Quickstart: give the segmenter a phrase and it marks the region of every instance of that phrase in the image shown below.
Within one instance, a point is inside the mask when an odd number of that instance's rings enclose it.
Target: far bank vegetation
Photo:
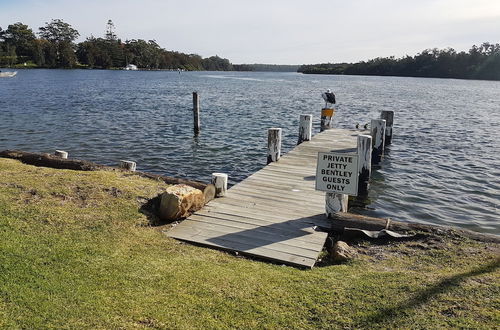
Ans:
[[[391,57],[380,57],[366,61],[354,63],[329,63],[306,65],[302,65],[297,72],[312,74],[334,74],[357,75],[425,77],[471,79],[500,80],[500,44],[496,44],[485,42],[479,46],[473,45],[468,52],[462,51],[459,52],[452,48],[442,49],[427,49],[414,56],[407,56],[399,58]]]
[[[101,69],[122,68],[129,64],[133,64],[143,69],[157,70],[161,69],[204,70],[216,71],[221,70],[233,70],[230,60],[215,56],[204,58],[196,54],[187,54],[175,51],[169,51],[163,48],[154,40],[134,39],[123,41],[115,35],[115,27],[111,19],[107,22],[105,35],[101,37],[90,36],[83,42],[75,43],[76,39],[80,36],[79,32],[69,24],[60,19],[54,19],[38,29],[40,30],[36,35],[29,26],[19,22],[9,25],[5,31],[0,26],[0,66],[15,67],[70,68],[97,68]]]

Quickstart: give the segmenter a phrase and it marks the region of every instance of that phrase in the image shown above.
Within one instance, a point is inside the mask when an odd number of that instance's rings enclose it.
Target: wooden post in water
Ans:
[[[334,109],[332,108],[323,108],[321,111],[321,124],[320,131],[324,131],[324,130],[332,128],[333,117],[334,113]]]
[[[197,135],[199,133],[200,129],[200,121],[199,110],[200,112],[199,105],[199,101],[198,92],[193,92],[193,108],[194,128],[194,133]]]
[[[268,147],[267,164],[278,161],[281,155],[281,143],[282,129],[280,128],[271,128],[269,129],[268,130]]]
[[[299,133],[297,145],[298,145],[305,141],[310,141],[312,136],[312,115],[310,114],[301,114],[299,118],[300,118],[299,123]]]
[[[385,141],[385,146],[387,146],[391,144],[392,140],[393,124],[394,118],[394,111],[390,110],[383,110],[381,113],[381,119],[382,119],[386,120]]]
[[[216,192],[215,193],[215,197],[222,197],[226,195],[227,189],[228,175],[224,173],[212,173],[212,177],[211,182],[215,187]]]
[[[119,167],[133,172],[136,170],[136,163],[132,161],[120,160],[120,162]]]
[[[372,164],[377,164],[381,162],[383,156],[384,150],[385,133],[386,121],[383,119],[371,119],[371,133],[373,146],[372,147]]]
[[[54,156],[55,155],[57,157],[64,158],[62,159],[67,159],[68,157],[68,152],[60,150],[55,150]]]
[[[334,214],[340,212],[347,212],[348,208],[348,195],[344,194],[330,193],[327,192],[325,195],[325,209],[326,215],[329,219]]]
[[[368,135],[358,135],[357,142],[358,166],[358,196],[367,196],[368,194],[370,175],[371,177],[371,167],[372,145],[372,136]]]

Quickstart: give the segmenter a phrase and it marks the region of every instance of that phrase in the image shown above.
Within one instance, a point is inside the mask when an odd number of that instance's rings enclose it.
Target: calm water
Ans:
[[[393,144],[382,166],[375,171],[370,196],[372,203],[360,213],[403,220],[459,226],[479,231],[500,234],[500,82],[383,77],[325,76],[284,73],[145,72],[64,70],[26,70],[11,79],[0,78],[0,149],[18,149],[36,152],[51,152],[55,149],[69,150],[70,156],[115,166],[120,159],[136,160],[140,170],[173,176],[208,181],[212,172],[227,172],[233,185],[264,166],[266,158],[267,127],[283,127],[284,152],[294,147],[297,139],[298,116],[302,113],[313,113],[315,133],[319,131],[319,112],[323,104],[320,93],[329,87],[336,92],[338,103],[335,127],[353,128],[356,122],[364,124],[372,118],[378,118],[380,110],[395,110],[395,123]],[[192,90],[200,93],[202,116],[202,133],[194,139],[192,131]]]

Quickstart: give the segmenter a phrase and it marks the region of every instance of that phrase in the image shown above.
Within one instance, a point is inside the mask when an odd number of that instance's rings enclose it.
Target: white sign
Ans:
[[[337,153],[331,153],[319,152],[318,155],[316,177],[316,190],[357,196],[358,182],[358,158],[357,154]]]

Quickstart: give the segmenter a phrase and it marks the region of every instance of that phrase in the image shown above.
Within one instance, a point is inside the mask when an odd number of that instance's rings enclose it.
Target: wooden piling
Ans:
[[[224,173],[212,173],[212,177],[211,182],[215,187],[216,192],[215,193],[215,197],[222,197],[226,195],[227,189],[228,175]]]
[[[120,160],[119,167],[133,172],[136,170],[136,162],[123,160]]]
[[[357,143],[358,165],[358,196],[367,196],[368,194],[370,175],[371,177],[371,167],[372,145],[372,137],[369,135],[358,135]]]
[[[281,155],[281,145],[282,129],[280,128],[271,128],[269,129],[268,130],[268,147],[267,164],[278,161]]]
[[[372,144],[373,142],[372,149],[372,158],[371,160],[372,164],[377,164],[381,162],[383,156],[384,150],[385,133],[386,121],[383,119],[371,119],[371,127]]]
[[[59,157],[63,159],[67,159],[68,157],[68,152],[60,150],[55,150],[54,156]]]
[[[305,141],[310,141],[312,136],[312,115],[310,114],[301,114],[299,118],[299,133],[297,145],[298,145]]]
[[[332,128],[333,117],[334,113],[334,109],[332,108],[323,108],[321,111],[321,124],[320,131],[324,131],[324,130]]]
[[[392,140],[393,129],[394,111],[390,110],[383,110],[381,113],[381,119],[382,119],[386,120],[385,141],[385,146],[387,146],[391,144]]]
[[[347,212],[348,208],[348,195],[343,194],[331,193],[326,193],[325,196],[325,211],[327,218],[331,218],[333,214],[340,212]]]
[[[200,121],[199,110],[200,112],[199,105],[199,99],[198,92],[193,92],[193,108],[194,128],[194,133],[197,134],[200,132]]]

